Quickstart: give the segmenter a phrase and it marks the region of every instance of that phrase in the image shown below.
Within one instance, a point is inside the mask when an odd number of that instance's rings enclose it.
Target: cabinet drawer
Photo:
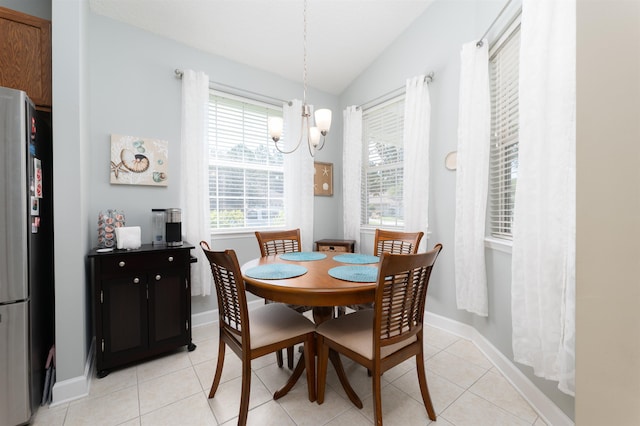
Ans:
[[[324,252],[348,252],[350,251],[348,247],[342,246],[331,246],[319,245],[319,251]]]
[[[140,272],[141,269],[145,270],[152,269],[162,269],[180,267],[189,262],[189,253],[186,251],[175,251],[171,252],[149,253],[139,254],[123,253],[104,257],[99,259],[103,275],[129,275],[133,273]]]

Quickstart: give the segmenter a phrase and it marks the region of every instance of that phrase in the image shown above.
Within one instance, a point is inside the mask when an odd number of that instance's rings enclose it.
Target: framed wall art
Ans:
[[[167,186],[168,176],[168,141],[148,138],[112,134],[111,139],[110,170],[110,184]]]
[[[314,195],[319,196],[333,196],[333,164],[331,163],[314,162]]]

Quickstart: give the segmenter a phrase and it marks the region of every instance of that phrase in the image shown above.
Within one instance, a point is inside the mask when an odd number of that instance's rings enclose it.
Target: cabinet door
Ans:
[[[37,106],[50,108],[52,104],[51,73],[51,22],[42,19],[5,8],[0,8],[0,86],[9,87],[25,91]]]
[[[149,332],[150,346],[165,347],[178,346],[190,343],[189,335],[189,320],[187,310],[187,296],[186,279],[181,269],[165,269],[149,276]]]
[[[134,360],[139,353],[146,350],[148,346],[148,320],[146,275],[140,275],[103,281],[102,324],[102,333],[104,342],[97,342],[98,350],[102,349],[104,362],[102,369]]]

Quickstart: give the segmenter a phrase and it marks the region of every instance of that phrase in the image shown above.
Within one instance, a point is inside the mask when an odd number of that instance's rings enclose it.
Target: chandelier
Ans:
[[[319,109],[315,111],[315,127],[313,124],[313,119],[311,116],[311,108],[307,103],[306,99],[307,85],[307,0],[305,0],[303,14],[303,43],[304,47],[303,68],[303,101],[301,115],[301,121],[300,136],[297,143],[294,148],[290,150],[286,150],[278,144],[282,135],[283,127],[283,119],[280,117],[269,117],[268,123],[269,134],[274,143],[277,150],[282,153],[289,154],[297,150],[301,143],[306,129],[307,144],[311,157],[315,156],[316,151],[323,149],[325,142],[325,138],[330,128],[332,112],[328,109]]]

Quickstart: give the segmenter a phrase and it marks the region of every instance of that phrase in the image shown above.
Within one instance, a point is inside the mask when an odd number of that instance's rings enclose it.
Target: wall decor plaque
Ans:
[[[314,195],[319,196],[333,196],[333,164],[331,163],[314,162]]]
[[[111,134],[110,183],[115,184],[167,186],[168,174],[168,141],[148,138]]]

